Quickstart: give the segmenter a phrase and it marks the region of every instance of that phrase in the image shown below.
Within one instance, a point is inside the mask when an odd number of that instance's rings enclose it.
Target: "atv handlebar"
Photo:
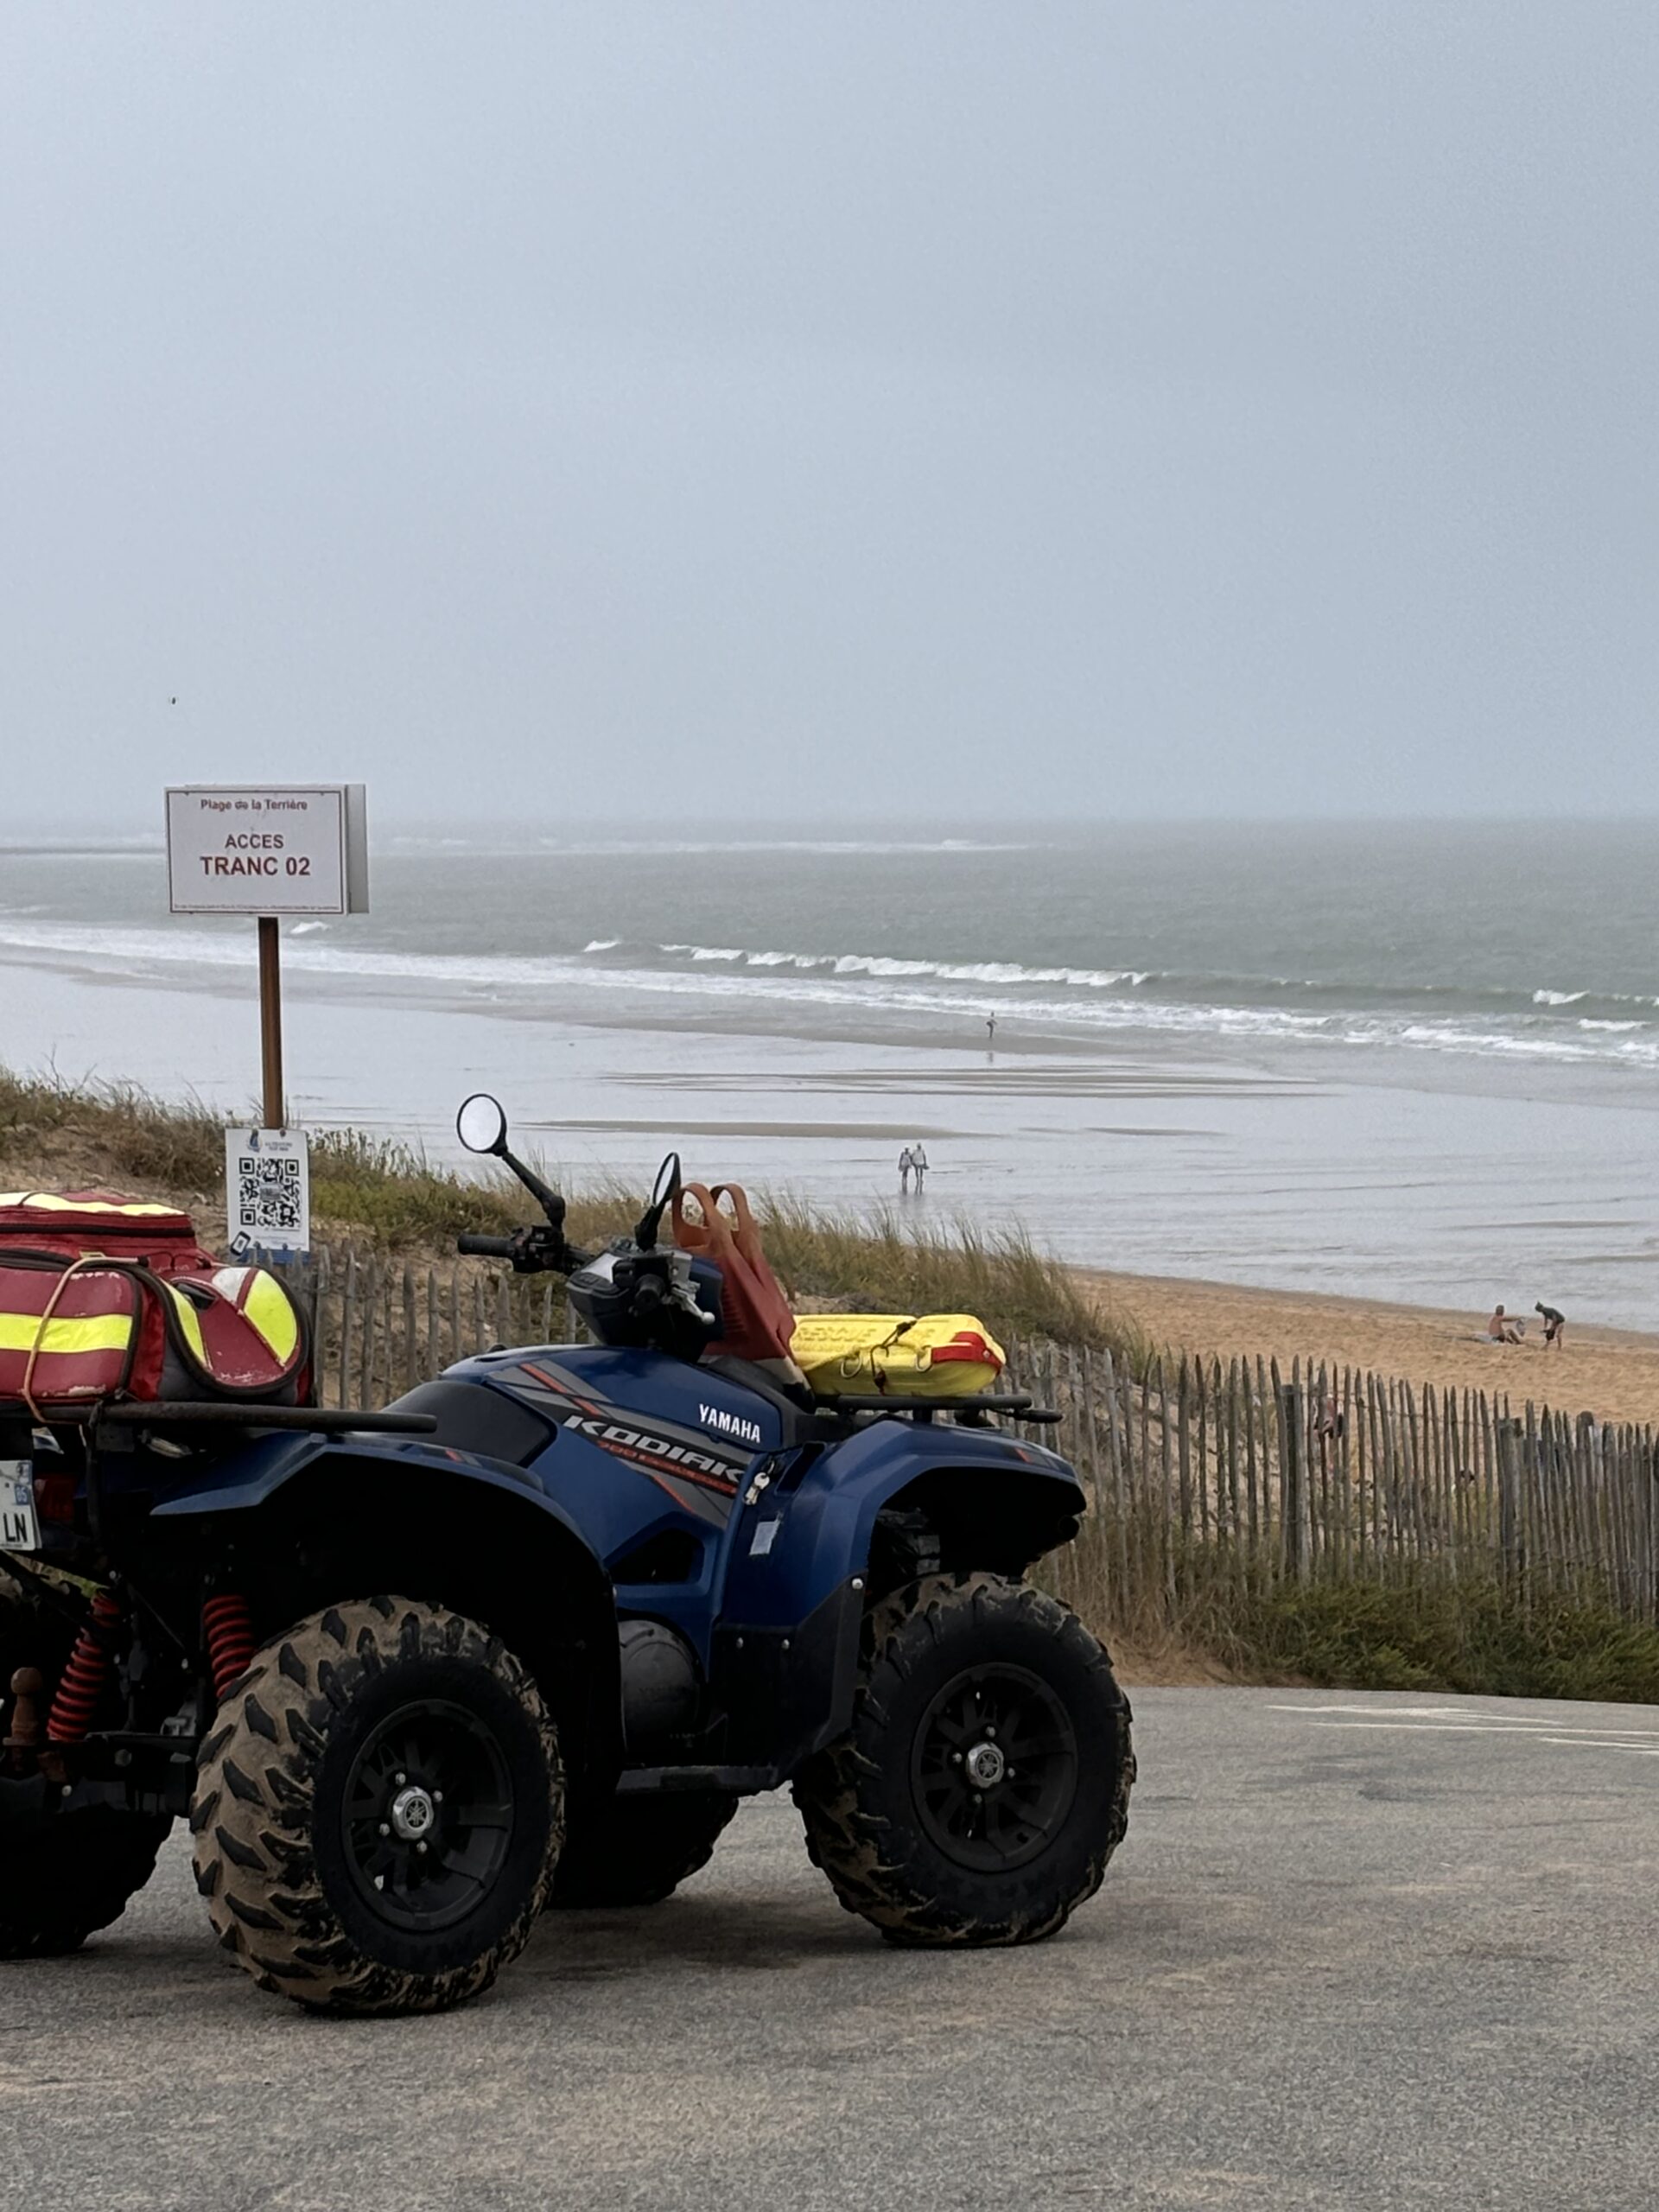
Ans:
[[[523,1274],[548,1272],[568,1274],[591,1263],[594,1255],[567,1243],[559,1226],[532,1224],[505,1236],[474,1233],[461,1234],[456,1240],[456,1249],[464,1255],[497,1258],[509,1262],[516,1273]]]

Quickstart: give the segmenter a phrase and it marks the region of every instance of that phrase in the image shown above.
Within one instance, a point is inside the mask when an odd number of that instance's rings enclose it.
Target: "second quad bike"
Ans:
[[[379,1413],[107,1390],[85,1406],[0,1402],[0,1686],[10,1685],[0,1766],[0,1956],[67,1952],[122,1913],[176,1818],[190,1821],[196,1880],[224,1949],[263,1986],[312,2006],[364,2014],[440,2009],[482,1991],[524,1947],[542,1908],[651,1904],[706,1862],[741,1796],[790,1785],[812,1856],[843,1904],[899,1945],[1019,1944],[1050,1935],[1096,1889],[1124,1830],[1134,1769],[1128,1708],[1099,1643],[1026,1571],[1075,1531],[1085,1497],[1068,1463],[1008,1425],[1053,1418],[1016,1395],[815,1397],[790,1357],[790,1319],[740,1198],[683,1192],[671,1157],[632,1236],[596,1255],[566,1242],[563,1201],[508,1150],[505,1115],[481,1094],[461,1110],[462,1141],[502,1160],[540,1202],[546,1219],[506,1237],[463,1236],[461,1249],[563,1274],[594,1343],[497,1350],[463,1360]]]

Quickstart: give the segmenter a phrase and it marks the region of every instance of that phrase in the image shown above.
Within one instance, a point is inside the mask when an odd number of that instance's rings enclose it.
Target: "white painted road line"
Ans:
[[[1563,1747],[1607,1749],[1644,1757],[1659,1757],[1659,1730],[1610,1730],[1605,1726],[1576,1728],[1539,1716],[1468,1713],[1466,1709],[1440,1707],[1399,1708],[1385,1718],[1374,1710],[1350,1705],[1315,1706],[1278,1704],[1269,1709],[1293,1714],[1316,1726],[1338,1729],[1444,1734],[1506,1735]]]
[[[1485,1712],[1467,1705],[1378,1707],[1376,1704],[1332,1703],[1317,1705],[1276,1703],[1269,1709],[1313,1716],[1354,1715],[1370,1719],[1383,1718],[1396,1721],[1437,1720],[1464,1725],[1474,1720],[1539,1732],[1561,1730],[1563,1724],[1550,1715],[1517,1713],[1507,1711]],[[1618,1729],[1586,1724],[1580,1732],[1603,1737],[1631,1736],[1659,1739],[1659,1729]]]

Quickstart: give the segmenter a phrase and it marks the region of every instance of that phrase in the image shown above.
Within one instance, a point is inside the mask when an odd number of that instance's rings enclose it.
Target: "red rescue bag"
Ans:
[[[301,1312],[276,1276],[258,1267],[221,1267],[199,1243],[190,1217],[178,1209],[103,1192],[0,1193],[0,1400],[23,1401],[38,1417],[107,1397],[260,1400],[287,1404],[308,1402],[311,1380],[306,1327]]]

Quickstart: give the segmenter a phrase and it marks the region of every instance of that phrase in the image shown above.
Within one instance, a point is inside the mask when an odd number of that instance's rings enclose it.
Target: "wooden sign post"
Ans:
[[[257,922],[264,1127],[283,1129],[287,1125],[283,1085],[279,922],[275,916],[261,916]]]

